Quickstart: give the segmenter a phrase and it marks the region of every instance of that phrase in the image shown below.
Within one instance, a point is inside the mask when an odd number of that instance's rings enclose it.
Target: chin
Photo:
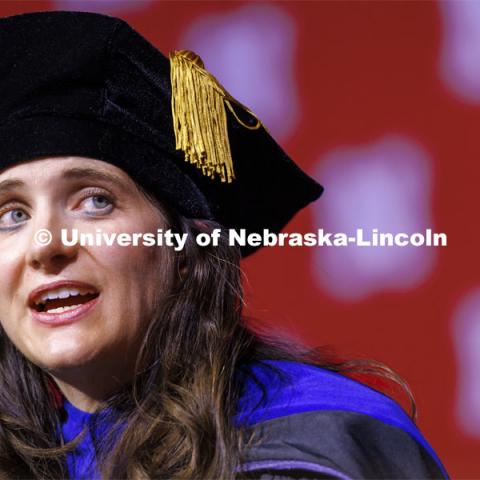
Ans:
[[[72,345],[67,341],[60,344],[56,342],[52,345],[45,345],[41,352],[41,357],[37,354],[34,362],[43,369],[52,372],[81,367],[86,366],[96,357],[91,351],[85,348],[85,345],[80,346],[76,345]]]
[[[44,370],[52,373],[59,372],[76,369],[88,366],[88,361],[80,356],[68,355],[61,356],[55,355],[57,356],[52,356],[44,357],[35,362],[39,366]]]

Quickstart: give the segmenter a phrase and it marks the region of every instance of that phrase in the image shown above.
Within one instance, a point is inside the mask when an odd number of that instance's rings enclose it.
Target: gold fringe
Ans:
[[[260,120],[247,108],[233,98],[204,66],[203,62],[199,56],[193,52],[185,50],[170,53],[172,97],[172,110],[177,150],[182,149],[185,153],[185,160],[195,165],[202,170],[202,174],[214,179],[218,175],[222,182],[231,182],[235,177],[228,133],[227,124],[226,105],[241,125],[251,130],[256,130],[262,126]],[[232,103],[239,105],[257,120],[256,125],[248,125],[241,121],[232,107]]]

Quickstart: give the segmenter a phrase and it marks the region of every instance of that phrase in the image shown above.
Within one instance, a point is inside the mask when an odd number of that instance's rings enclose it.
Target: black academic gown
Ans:
[[[308,479],[444,479],[449,477],[439,458],[415,425],[395,401],[371,388],[344,376],[321,368],[290,361],[266,361],[291,377],[291,382],[283,383],[267,368],[259,364],[250,367],[266,387],[267,397],[261,406],[255,406],[262,396],[262,392],[258,385],[250,379],[246,380],[246,388],[239,405],[236,421],[257,432],[257,441],[247,449],[246,457],[238,468],[249,478],[265,480]]]

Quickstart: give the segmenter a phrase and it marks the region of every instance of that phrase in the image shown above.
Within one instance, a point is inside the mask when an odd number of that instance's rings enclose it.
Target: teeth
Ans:
[[[68,298],[70,295],[70,293],[68,289],[64,288],[58,292],[58,297],[61,298]],[[50,299],[50,294],[49,297]]]
[[[56,289],[50,290],[41,295],[41,297],[35,300],[35,304],[45,303],[49,299],[67,298],[70,296],[85,295],[89,293],[95,293],[95,289],[81,288],[67,288],[64,287]]]
[[[60,307],[53,309],[48,310],[46,313],[59,313],[76,308],[80,305],[72,305],[70,306]]]

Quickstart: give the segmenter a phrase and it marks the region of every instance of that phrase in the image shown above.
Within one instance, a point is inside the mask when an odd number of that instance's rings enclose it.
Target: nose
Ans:
[[[78,253],[78,249],[77,245],[66,245],[62,242],[61,233],[61,228],[68,228],[66,224],[61,224],[59,218],[51,212],[34,222],[32,222],[32,234],[26,257],[27,264],[36,270],[44,270],[49,273],[57,273],[77,258]],[[50,242],[45,241],[48,235],[47,229],[51,238]],[[39,231],[44,231],[43,235],[38,234]]]

